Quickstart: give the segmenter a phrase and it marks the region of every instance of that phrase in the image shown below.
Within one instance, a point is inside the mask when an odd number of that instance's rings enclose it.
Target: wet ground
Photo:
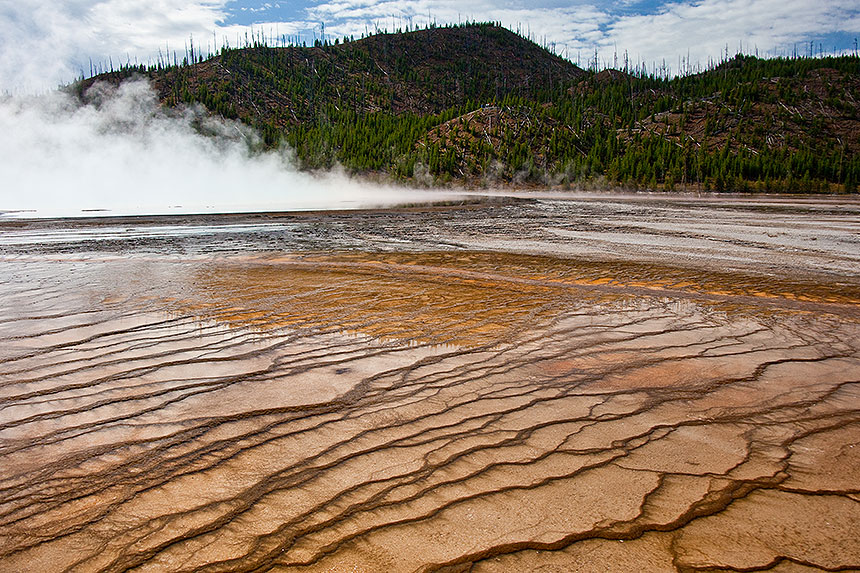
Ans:
[[[346,212],[60,220],[0,220],[0,571],[760,571],[860,571],[860,201],[848,199],[705,197],[532,196],[441,207]]]

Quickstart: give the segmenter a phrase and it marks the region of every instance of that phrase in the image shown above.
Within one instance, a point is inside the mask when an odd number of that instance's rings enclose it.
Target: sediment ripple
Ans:
[[[785,276],[766,279],[742,272],[485,252],[271,253],[206,257],[10,257],[0,262],[6,271],[0,314],[0,571],[619,571],[840,571],[860,568],[860,330],[855,287]]]

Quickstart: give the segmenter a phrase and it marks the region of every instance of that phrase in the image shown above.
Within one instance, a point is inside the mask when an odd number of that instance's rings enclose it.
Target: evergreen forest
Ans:
[[[598,70],[597,59],[586,70],[494,22],[379,33],[367,37],[318,40],[313,46],[273,46],[263,38],[249,38],[243,48],[225,47],[208,57],[192,49],[149,66],[128,65],[84,79],[71,86],[83,99],[95,81],[117,83],[133,76],[147,77],[165,107],[201,105],[211,114],[241,121],[260,132],[263,147],[290,146],[303,170],[329,169],[338,164],[353,174],[417,185],[615,187],[631,189],[809,193],[856,193],[860,179],[860,59],[857,55],[763,59],[746,55],[725,58],[703,69],[672,76],[662,68],[626,62],[615,69]]]

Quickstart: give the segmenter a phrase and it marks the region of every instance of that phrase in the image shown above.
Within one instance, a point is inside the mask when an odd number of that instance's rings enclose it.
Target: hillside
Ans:
[[[81,95],[96,81],[118,82],[133,75],[147,76],[165,106],[201,103],[214,114],[242,121],[260,130],[267,145],[290,144],[304,168],[328,168],[337,163],[352,171],[422,184],[509,185],[619,185],[630,188],[806,192],[855,192],[860,178],[860,61],[857,57],[764,60],[740,55],[700,74],[671,79],[631,70],[585,71],[495,23],[462,26],[435,28],[299,47],[273,48],[258,44],[240,49],[224,49],[215,57],[167,67],[131,67],[85,80],[76,86]]]
[[[727,191],[826,192],[855,192],[860,170],[860,63],[857,58],[786,60],[765,60],[739,56],[717,68],[698,75],[666,80],[609,70],[586,74],[563,94],[548,101],[493,107],[470,112],[433,128],[423,140],[442,158],[441,171],[466,179],[489,176],[492,181],[539,182],[552,184],[615,183],[626,187],[674,190],[679,188]]]
[[[471,25],[462,27],[434,28],[398,34],[379,34],[355,41],[319,44],[314,47],[273,48],[260,45],[239,49],[225,49],[217,56],[188,65],[172,66],[166,69],[127,68],[87,80],[83,83],[84,89],[98,80],[117,82],[136,72],[148,76],[165,105],[198,102],[226,117],[235,117],[252,124],[285,128],[308,122],[318,122],[329,114],[347,111],[361,115],[377,113],[429,115],[472,102],[492,101],[512,94],[532,99],[547,91],[566,85],[585,74],[580,68],[503,28],[492,25]]]

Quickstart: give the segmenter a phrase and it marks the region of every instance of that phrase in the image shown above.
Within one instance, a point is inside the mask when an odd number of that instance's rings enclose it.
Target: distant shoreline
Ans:
[[[785,204],[789,203],[840,202],[860,204],[860,195],[850,194],[809,194],[712,192],[618,191],[577,190],[565,191],[550,188],[484,191],[452,189],[447,191],[462,198],[458,200],[442,199],[438,201],[416,202],[378,206],[361,206],[353,208],[291,208],[208,211],[165,213],[115,213],[108,209],[81,209],[78,213],[72,214],[39,216],[36,209],[0,211],[0,227],[18,227],[23,223],[43,223],[48,225],[59,222],[71,222],[81,225],[108,225],[126,221],[157,223],[209,222],[214,219],[241,222],[261,219],[300,218],[381,212],[414,211],[440,211],[454,209],[472,209],[486,206],[536,200],[586,200],[673,201],[738,202],[747,203],[765,200],[769,203]]]

